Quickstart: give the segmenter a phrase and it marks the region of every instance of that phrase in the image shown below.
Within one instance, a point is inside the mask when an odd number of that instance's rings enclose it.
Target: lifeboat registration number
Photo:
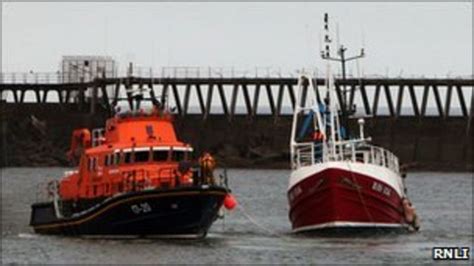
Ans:
[[[151,212],[152,209],[149,203],[145,202],[144,203],[136,204],[131,205],[130,207],[133,213],[138,214]]]
[[[388,187],[380,183],[374,181],[372,186],[372,190],[376,191],[385,195],[386,196],[390,196],[391,194],[391,189]]]

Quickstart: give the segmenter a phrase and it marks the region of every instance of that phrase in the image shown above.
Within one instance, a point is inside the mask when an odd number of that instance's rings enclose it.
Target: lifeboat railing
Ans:
[[[62,210],[62,201],[59,192],[59,181],[57,180],[50,180],[50,181],[38,183],[36,186],[36,202],[52,202],[54,207],[55,214],[57,218],[61,218],[63,217]]]
[[[63,218],[62,211],[62,201],[59,192],[59,182],[60,181],[57,180],[53,181],[53,185],[51,187],[51,191],[53,200],[53,204],[55,212],[56,217],[59,218]]]
[[[225,189],[229,189],[229,184],[227,172],[227,168],[224,168],[222,172],[218,176],[219,178],[217,183],[218,185],[227,188]]]
[[[122,188],[121,192],[154,189],[158,187],[171,187],[194,186],[216,184],[222,186],[228,187],[228,180],[226,170],[217,178],[214,176],[211,181],[210,181],[203,177],[199,168],[197,167],[191,168],[193,183],[182,183],[176,167],[165,167],[154,171],[150,170],[138,169],[121,172],[124,177],[121,183]]]
[[[387,168],[398,174],[399,172],[399,160],[393,153],[383,148],[369,144],[364,140],[357,139],[353,140],[338,141],[333,145],[327,142],[318,143],[310,142],[298,143],[294,144],[295,155],[292,159],[292,165],[293,169],[325,162],[341,161],[363,163],[371,164]]]
[[[174,167],[165,167],[167,168],[163,168],[159,169],[158,174],[158,176],[157,176],[160,183],[160,186],[164,185],[167,186],[176,186],[175,174],[176,168]]]
[[[150,178],[146,170],[142,169],[137,169],[139,170],[134,170],[122,172],[122,175],[124,175],[124,178],[122,180],[122,187],[124,191],[135,191],[142,190],[146,188],[150,185]]]

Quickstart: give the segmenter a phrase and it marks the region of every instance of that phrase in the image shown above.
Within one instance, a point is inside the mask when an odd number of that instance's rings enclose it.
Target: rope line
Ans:
[[[269,234],[269,235],[278,236],[278,234],[274,231],[265,227],[257,222],[244,208],[240,203],[238,206],[238,208],[247,219],[253,224],[257,227]]]
[[[353,171],[349,162],[346,162],[350,171],[352,180],[356,184],[356,188],[358,192],[359,198],[364,208],[364,210],[369,218],[371,223],[375,222],[374,221],[372,216],[366,205],[365,201],[359,188],[361,188],[360,184],[359,184],[355,178]]]
[[[276,231],[268,228],[264,226],[255,220],[245,209],[241,203],[237,206],[237,207],[246,218],[254,225],[263,231],[268,235],[277,237],[282,239],[286,239],[289,237],[287,237],[283,234],[279,233]]]

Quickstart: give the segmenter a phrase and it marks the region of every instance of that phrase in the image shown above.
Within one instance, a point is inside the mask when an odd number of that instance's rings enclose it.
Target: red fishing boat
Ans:
[[[207,153],[196,162],[192,160],[193,148],[177,138],[172,122],[172,116],[167,109],[155,107],[152,112],[146,113],[140,110],[134,110],[115,115],[106,121],[105,129],[96,129],[91,132],[87,129],[74,130],[69,158],[78,164],[78,170],[65,172],[65,177],[58,181],[49,182],[47,191],[50,200],[33,204],[30,224],[37,233],[77,235],[149,235],[177,237],[204,237],[215,220],[225,200],[227,207],[232,208],[235,202],[227,185],[227,177],[221,175],[218,181],[214,176],[215,160]]]
[[[313,97],[314,106],[296,106],[293,121],[290,147],[292,172],[289,181],[288,196],[290,208],[289,216],[294,232],[323,231],[362,231],[359,229],[418,229],[419,225],[413,208],[407,197],[403,179],[400,172],[398,158],[392,153],[385,149],[369,144],[370,138],[365,138],[363,130],[364,120],[359,118],[360,128],[360,136],[356,138],[349,138],[340,124],[334,89],[329,75],[327,91],[327,97],[324,103],[319,103]],[[311,77],[301,76],[299,85],[298,99],[301,99],[302,87],[306,87],[309,92],[314,92]]]
[[[329,61],[341,61],[344,79],[345,61],[363,57],[363,49],[360,56],[345,58],[344,54],[345,48],[341,45],[338,51],[340,58],[331,58],[329,49],[331,41],[328,32],[328,17],[325,13],[325,50],[321,54],[323,59],[328,60],[325,87],[316,91],[312,77],[308,75],[302,75],[299,80],[298,93],[293,119],[290,148],[292,173],[289,180],[288,197],[290,208],[289,216],[294,232],[358,232],[377,229],[400,230],[418,230],[419,224],[414,208],[407,197],[403,175],[400,171],[398,158],[388,150],[369,144],[372,138],[364,136],[364,120],[359,118],[359,137],[348,133],[348,116],[350,112],[344,89],[343,96],[337,94]],[[307,92],[311,94],[311,103],[306,105]],[[319,100],[321,95],[325,95],[324,100]],[[337,99],[342,104],[340,109]]]

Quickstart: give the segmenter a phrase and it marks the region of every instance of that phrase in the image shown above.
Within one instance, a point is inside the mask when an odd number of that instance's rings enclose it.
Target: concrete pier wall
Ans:
[[[278,117],[261,115],[250,118],[245,115],[235,115],[231,122],[225,115],[211,115],[204,122],[201,115],[188,115],[184,117],[177,117],[175,123],[178,134],[183,140],[192,144],[198,153],[207,150],[215,154],[221,166],[232,167],[265,168],[289,168],[289,140],[291,124],[291,116],[282,116]],[[472,130],[467,128],[466,117],[448,117],[444,119],[437,117],[398,117],[377,117],[366,120],[366,135],[373,137],[373,143],[389,149],[399,156],[401,163],[407,165],[411,169],[426,170],[473,171]],[[64,155],[70,144],[70,137],[73,129],[83,127],[101,127],[106,118],[104,112],[98,112],[92,116],[85,112],[81,112],[73,106],[69,107],[57,104],[29,105],[24,103],[20,105],[14,104],[2,104],[1,113],[1,134],[2,166],[46,166],[69,165]],[[356,129],[356,121],[351,121],[350,127]]]

